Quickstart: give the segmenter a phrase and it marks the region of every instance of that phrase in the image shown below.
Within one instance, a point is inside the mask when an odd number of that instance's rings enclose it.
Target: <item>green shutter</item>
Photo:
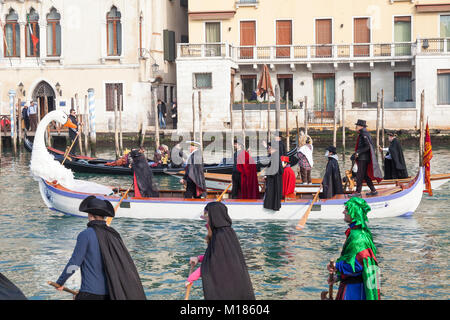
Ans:
[[[163,30],[163,34],[164,52],[164,59],[171,62],[175,61],[175,33],[176,32],[165,29],[167,30]]]

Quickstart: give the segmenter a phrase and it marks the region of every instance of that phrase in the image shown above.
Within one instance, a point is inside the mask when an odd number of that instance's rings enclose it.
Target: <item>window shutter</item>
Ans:
[[[165,29],[167,30],[163,30],[163,34],[164,52],[164,59],[170,62],[176,61],[175,60],[175,33],[176,32]]]

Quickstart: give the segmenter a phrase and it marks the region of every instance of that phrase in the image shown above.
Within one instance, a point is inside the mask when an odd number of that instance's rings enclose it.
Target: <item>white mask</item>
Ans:
[[[325,153],[325,157],[329,157],[329,152],[328,149]]]

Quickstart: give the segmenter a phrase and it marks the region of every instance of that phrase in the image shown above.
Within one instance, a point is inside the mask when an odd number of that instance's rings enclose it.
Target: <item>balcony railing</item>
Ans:
[[[415,42],[377,43],[328,44],[300,45],[256,46],[232,46],[226,43],[190,44],[178,44],[178,58],[198,58],[221,57],[230,58],[238,63],[285,62],[315,62],[326,61],[339,62],[346,61],[351,62],[355,60],[366,60],[371,61],[382,60],[410,59],[417,54],[443,54],[450,53],[450,38],[435,38],[431,39],[419,39]]]

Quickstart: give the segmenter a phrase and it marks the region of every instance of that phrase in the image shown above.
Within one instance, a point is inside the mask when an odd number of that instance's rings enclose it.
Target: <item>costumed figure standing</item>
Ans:
[[[282,194],[283,198],[295,198],[295,194],[296,178],[295,174],[289,163],[289,157],[287,156],[281,156],[281,159],[283,170],[282,180],[283,184]]]
[[[131,257],[118,232],[106,224],[105,217],[115,217],[114,208],[108,200],[102,200],[93,196],[89,196],[80,203],[79,211],[88,213],[88,228],[79,234],[73,254],[56,283],[61,286],[56,289],[62,292],[64,283],[79,267],[81,271],[81,285],[79,293],[75,296],[75,300],[145,300],[146,298],[137,269]]]
[[[313,149],[312,140],[310,136],[306,135],[302,132],[299,138],[299,145],[297,149],[297,156],[299,159],[299,165],[300,175],[303,184],[311,184],[312,182],[311,175],[311,171],[314,164],[313,159]]]
[[[322,182],[322,187],[323,189],[319,196],[322,199],[328,199],[332,198],[335,194],[342,194],[344,193],[338,161],[338,157],[336,152],[336,148],[333,146],[329,146],[326,150],[325,156],[328,160],[324,176]]]
[[[283,183],[282,179],[283,171],[281,160],[278,148],[278,143],[273,143],[275,144],[268,143],[268,147],[270,158],[270,162],[268,167],[265,172],[265,188],[264,203],[263,208],[270,209],[275,211],[279,211],[281,207],[282,194],[283,190]]]
[[[336,272],[334,279],[329,279],[329,284],[339,281],[340,283],[337,295],[335,300],[380,300],[379,271],[378,262],[376,257],[377,251],[373,242],[372,234],[367,224],[368,221],[367,214],[371,209],[364,199],[358,197],[354,197],[345,203],[344,217],[344,221],[348,223],[349,227],[346,232],[346,239],[340,256],[335,263],[326,265],[329,273]]]
[[[257,170],[255,161],[245,149],[243,145],[239,142],[235,141],[234,146],[236,148],[236,152],[234,154],[234,159],[232,175],[232,190],[231,194],[233,199],[259,199],[259,187],[257,175]]]
[[[134,149],[130,152],[131,162],[131,167],[133,174],[133,180],[135,195],[135,197],[141,198],[144,197],[159,197],[159,191],[157,186],[154,180],[152,170],[148,164],[147,160],[143,151],[143,149]]]
[[[204,209],[204,217],[207,222],[206,226],[208,230],[207,240],[208,244],[205,254],[197,257],[190,257],[190,263],[195,265],[201,262],[201,267],[196,269],[188,278],[185,285],[187,286],[202,277],[203,291],[205,300],[255,300],[252,284],[239,241],[235,232],[231,226],[232,221],[227,212],[227,208],[222,202],[209,202]]]
[[[79,141],[78,132],[79,126],[83,124],[82,123],[78,123],[76,115],[76,110],[72,109],[71,108],[69,118],[76,127],[77,128],[73,128],[69,127],[69,136],[73,145],[72,150],[71,148],[71,153],[75,155],[79,150]]]
[[[377,190],[376,190],[372,181],[374,179],[379,183],[382,179],[382,173],[379,167],[376,156],[374,144],[370,135],[366,128],[367,126],[365,120],[358,119],[356,126],[356,131],[359,132],[355,148],[355,153],[352,155],[351,160],[356,160],[357,169],[356,180],[356,192],[352,195],[356,196],[360,196],[364,180],[372,192],[367,193],[368,196],[374,196],[378,194]]]
[[[408,178],[408,174],[402,148],[396,134],[392,132],[387,132],[388,138],[390,143],[389,147],[384,149],[380,147],[380,151],[387,152],[384,159],[384,168],[385,170],[384,175],[384,179],[401,179]]]
[[[185,173],[182,179],[181,178],[179,182],[186,185],[185,198],[200,198],[206,196],[206,185],[204,173],[203,159],[201,150],[199,149],[200,145],[198,142],[191,141],[189,149],[190,154],[186,162]]]

